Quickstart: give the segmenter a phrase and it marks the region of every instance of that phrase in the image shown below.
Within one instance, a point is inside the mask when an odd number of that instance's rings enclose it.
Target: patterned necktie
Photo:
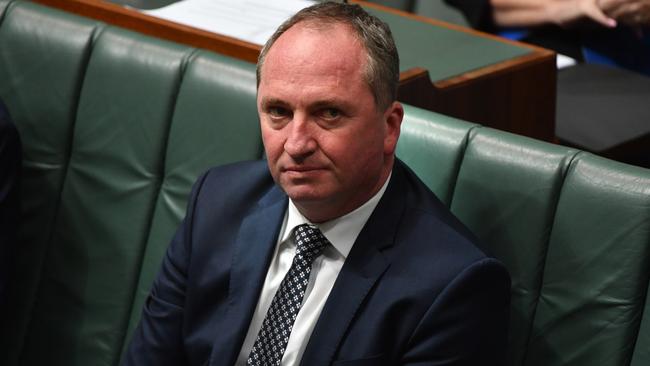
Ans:
[[[313,260],[320,255],[324,248],[329,242],[317,227],[307,224],[296,226],[293,233],[297,249],[291,267],[281,283],[268,310],[247,361],[247,365],[263,366],[280,365],[294,322],[302,304],[303,299],[309,280]]]

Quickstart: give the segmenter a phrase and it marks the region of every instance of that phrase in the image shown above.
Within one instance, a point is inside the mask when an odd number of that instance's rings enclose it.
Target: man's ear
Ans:
[[[404,114],[403,106],[399,102],[395,101],[388,107],[384,113],[383,119],[385,124],[384,153],[388,155],[394,154],[400,133],[401,124]]]

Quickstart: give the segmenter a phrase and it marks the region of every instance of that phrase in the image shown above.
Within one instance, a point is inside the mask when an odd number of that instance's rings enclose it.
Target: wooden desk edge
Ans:
[[[451,78],[432,83],[436,89],[446,89],[460,86],[466,83],[471,82],[486,77],[494,77],[504,73],[511,73],[521,69],[535,66],[541,64],[546,64],[555,70],[555,52],[547,50],[543,50],[521,56],[491,65],[486,66],[479,69],[469,71]]]

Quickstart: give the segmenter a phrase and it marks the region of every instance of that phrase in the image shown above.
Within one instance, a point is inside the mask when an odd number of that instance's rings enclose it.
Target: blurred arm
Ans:
[[[650,0],[597,0],[600,7],[606,15],[614,19],[623,24],[631,26],[650,26]]]
[[[532,27],[552,24],[564,27],[568,27],[580,20],[589,19],[603,26],[612,28],[616,26],[616,21],[604,13],[602,9],[599,7],[598,0],[490,0],[492,11],[492,19],[496,25],[504,27]]]

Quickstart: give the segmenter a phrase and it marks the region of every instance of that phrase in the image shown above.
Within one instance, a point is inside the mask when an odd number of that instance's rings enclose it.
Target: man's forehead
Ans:
[[[325,23],[301,22],[288,29],[285,33],[281,35],[270,49],[262,67],[266,70],[268,65],[272,68],[278,64],[311,67],[316,67],[328,64],[338,64],[342,67],[352,67],[356,69],[365,66],[365,50],[350,26],[342,23]]]

